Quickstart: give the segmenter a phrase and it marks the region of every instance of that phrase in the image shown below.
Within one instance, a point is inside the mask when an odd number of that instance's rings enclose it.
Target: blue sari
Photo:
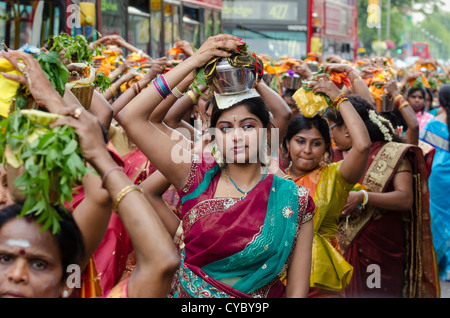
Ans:
[[[435,119],[431,119],[420,133],[420,140],[428,143],[435,147],[436,151],[434,157],[432,165],[431,173],[429,177],[430,205],[431,227],[433,238],[433,244],[436,251],[439,268],[439,275],[442,280],[450,281],[450,197],[447,192],[450,187],[450,160],[449,133],[448,126],[444,123]]]

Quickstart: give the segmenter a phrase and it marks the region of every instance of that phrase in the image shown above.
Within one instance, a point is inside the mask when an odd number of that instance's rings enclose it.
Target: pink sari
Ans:
[[[215,191],[220,178],[221,169],[211,156],[205,155],[202,161],[193,163],[188,183],[184,189],[179,192],[182,202],[182,217],[183,235],[181,239],[184,247],[181,251],[181,264],[174,283],[174,297],[220,297],[224,298],[231,297],[285,297],[285,287],[281,280],[291,262],[297,234],[302,224],[313,217],[314,211],[314,203],[305,188],[296,186],[294,182],[269,174],[244,198],[214,197]]]

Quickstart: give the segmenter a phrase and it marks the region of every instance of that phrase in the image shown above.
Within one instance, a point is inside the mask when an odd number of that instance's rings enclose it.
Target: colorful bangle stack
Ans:
[[[136,95],[137,95],[141,92],[141,88],[140,87],[139,82],[135,82],[137,83],[132,86],[132,87],[135,94]]]
[[[401,94],[398,94],[394,99],[394,104],[398,109],[399,110],[404,107],[408,106],[409,104],[404,98]]]
[[[346,95],[347,94],[342,93],[341,94],[337,96],[333,102],[333,105],[336,110],[339,110],[339,107],[342,102],[347,101],[348,101],[348,99]]]
[[[163,100],[167,98],[169,95],[173,94],[163,75],[161,75],[152,81],[152,83],[160,96]]]

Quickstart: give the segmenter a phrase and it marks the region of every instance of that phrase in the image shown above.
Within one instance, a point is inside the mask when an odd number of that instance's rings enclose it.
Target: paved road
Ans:
[[[440,282],[441,292],[441,298],[450,298],[450,282],[445,282],[441,280]]]

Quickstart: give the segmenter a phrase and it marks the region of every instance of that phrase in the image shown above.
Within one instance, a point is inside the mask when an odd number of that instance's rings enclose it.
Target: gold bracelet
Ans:
[[[196,95],[195,97],[195,93],[191,90],[190,89],[187,93],[187,94],[190,98],[193,104],[197,104],[197,100],[198,102]]]
[[[404,107],[408,106],[410,104],[406,101],[404,102],[398,107],[398,111],[399,110]]]
[[[403,97],[403,95],[399,94],[394,98],[394,101],[393,99],[394,105],[397,101],[397,100]]]
[[[345,97],[341,99],[340,99],[337,103],[335,107],[336,110],[339,111],[339,107],[342,102],[347,101],[349,100],[347,99],[349,98]]]
[[[347,98],[346,94],[344,93],[339,94],[334,100],[333,103],[333,107],[337,109],[338,109],[339,106],[342,101]]]
[[[114,201],[112,209],[116,214],[117,212],[117,208],[122,199],[129,193],[132,191],[136,190],[142,193],[143,193],[143,189],[137,185],[133,184],[125,187],[119,192]]]
[[[115,84],[111,84],[110,89],[110,90],[112,94],[112,96],[115,96],[117,94],[117,90],[115,86]]]
[[[356,77],[351,81],[352,85],[356,80],[361,80],[363,79],[359,76],[357,77]]]

